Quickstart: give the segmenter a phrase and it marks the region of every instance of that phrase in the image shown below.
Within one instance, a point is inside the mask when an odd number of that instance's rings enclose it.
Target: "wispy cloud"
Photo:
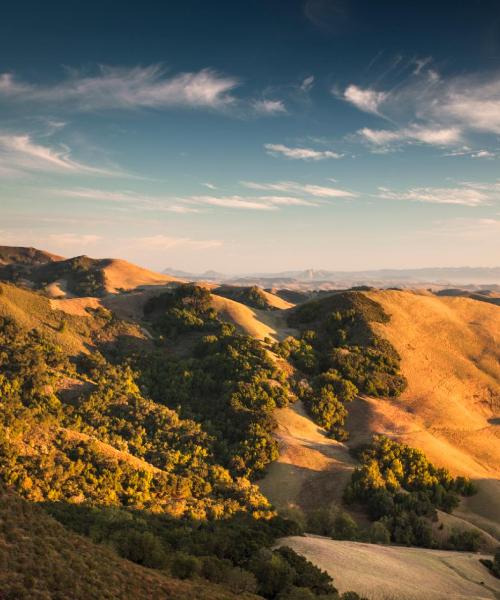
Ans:
[[[20,135],[0,134],[0,170],[7,175],[18,175],[26,171],[43,171],[73,174],[115,175],[119,173],[82,163],[75,160],[71,157],[71,150],[66,146],[53,147],[36,143],[29,134]]]
[[[300,86],[300,90],[305,93],[308,93],[312,88],[314,84],[315,80],[314,76],[312,75],[307,77],[305,77]]]
[[[436,204],[440,204],[459,205],[471,207],[485,206],[493,204],[500,199],[500,183],[487,184],[470,182],[462,182],[460,186],[452,187],[421,187],[411,188],[403,191],[393,190],[383,187],[379,189],[377,196],[383,199],[409,201]]]
[[[176,204],[172,204],[172,198],[159,196],[152,196],[131,191],[125,190],[103,190],[92,188],[72,188],[68,189],[54,189],[51,193],[65,197],[124,204],[135,210],[153,210],[180,213],[192,213],[199,212],[197,208]]]
[[[219,247],[223,245],[223,241],[219,240],[194,240],[187,237],[181,238],[159,234],[153,236],[139,237],[132,240],[133,244],[140,246],[144,248],[159,250],[166,250],[179,247],[184,247],[197,250]]]
[[[253,102],[253,108],[256,113],[260,115],[267,115],[286,114],[287,112],[286,106],[282,100],[262,99],[264,100],[257,100]]]
[[[264,147],[266,149],[267,153],[273,156],[283,156],[287,158],[294,159],[315,161],[327,159],[337,159],[342,158],[343,155],[332,151],[320,151],[308,148],[303,148],[297,147],[293,148],[282,144],[265,144]]]
[[[462,241],[467,240],[471,240],[479,242],[486,240],[488,238],[498,242],[500,238],[500,218],[455,218],[450,220],[435,222],[432,227],[426,230],[416,232],[418,236],[442,238],[444,237],[453,238]]]
[[[262,211],[276,210],[277,208],[274,204],[257,200],[259,199],[248,198],[236,195],[230,196],[213,196],[203,195],[199,196],[190,196],[183,201],[223,208],[228,208],[248,210],[264,210]]]
[[[69,72],[69,78],[48,87],[19,81],[12,74],[6,73],[0,76],[0,97],[18,102],[53,104],[68,104],[73,108],[85,111],[90,110],[183,107],[220,109],[234,102],[235,98],[231,93],[239,84],[236,78],[222,75],[211,69],[178,74],[169,76],[164,68],[158,64],[145,67],[124,68],[101,66],[97,74],[88,76],[74,70]]]
[[[460,157],[464,156],[476,159],[493,159],[497,157],[496,152],[484,149],[473,149],[467,146],[463,146],[448,152],[443,156],[454,157]]]
[[[93,245],[102,240],[101,236],[93,234],[62,233],[61,233],[56,233],[47,235],[47,239],[51,246],[55,245],[62,248],[69,247],[87,247]]]
[[[388,146],[397,142],[414,142],[432,145],[443,146],[454,145],[460,142],[461,138],[461,131],[458,127],[439,128],[427,127],[413,125],[409,127],[395,130],[389,130],[385,129],[377,130],[366,128],[359,130],[359,135],[368,142],[376,146]]]
[[[343,198],[356,197],[355,193],[343,189],[307,184],[300,184],[296,182],[286,181],[271,183],[263,183],[248,181],[242,181],[241,184],[250,189],[258,190],[279,192],[297,194],[322,198]]]
[[[341,97],[362,111],[382,116],[391,121],[400,124],[399,129],[387,132],[386,142],[414,139],[415,129],[438,133],[420,141],[433,144],[459,142],[466,132],[479,132],[493,134],[500,134],[500,72],[494,72],[447,77],[443,77],[434,69],[430,67],[430,59],[415,62],[415,66],[411,75],[393,89],[385,91],[373,87],[361,88],[354,84],[347,86]],[[444,140],[439,136],[444,132],[448,132]]]

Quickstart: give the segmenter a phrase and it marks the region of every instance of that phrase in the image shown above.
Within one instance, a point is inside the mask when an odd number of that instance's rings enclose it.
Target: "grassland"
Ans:
[[[433,550],[392,546],[383,546],[353,542],[332,540],[315,536],[285,538],[279,542],[290,547],[329,573],[334,579],[335,586],[341,591],[353,590],[374,600],[466,600],[481,600],[500,598],[500,580],[491,575],[479,561],[480,555],[472,553]]]

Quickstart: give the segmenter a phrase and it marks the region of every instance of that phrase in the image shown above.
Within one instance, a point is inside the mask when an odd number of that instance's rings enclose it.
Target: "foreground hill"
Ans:
[[[488,571],[479,561],[480,555],[473,553],[462,553],[416,548],[405,548],[394,546],[385,546],[327,539],[315,536],[284,538],[280,543],[290,547],[322,568],[336,576],[336,584],[341,592],[349,589],[375,600],[386,600],[400,598],[407,600],[476,600],[497,599],[500,594],[500,580],[492,575]]]
[[[238,598],[257,598],[249,594],[233,594],[228,590],[206,582],[184,582],[154,570],[143,567],[118,557],[111,549],[91,543],[88,539],[69,531],[39,508],[22,500],[0,489],[0,587],[2,600],[45,600],[52,597],[61,600],[148,600],[152,598],[163,600],[171,599],[180,600],[230,600]]]

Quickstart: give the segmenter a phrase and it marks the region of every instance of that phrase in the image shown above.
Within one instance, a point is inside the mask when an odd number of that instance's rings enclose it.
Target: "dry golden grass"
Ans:
[[[154,272],[120,259],[111,259],[108,264],[103,270],[105,277],[107,292],[114,293],[120,290],[131,290],[141,286],[150,285],[163,285],[170,282],[181,281],[177,278],[163,274]]]
[[[500,597],[500,580],[494,577],[478,560],[483,556],[473,553],[441,551],[425,549],[375,545],[362,543],[332,540],[315,536],[285,538],[280,541],[281,545],[289,546],[326,571],[334,578],[334,585],[342,592],[353,590],[373,600],[390,600],[394,599],[417,600],[449,600],[494,599]]]
[[[93,298],[55,300],[47,298],[38,293],[9,284],[0,283],[0,316],[11,318],[24,329],[36,329],[42,332],[46,338],[62,348],[67,353],[73,355],[83,352],[87,354],[95,339],[102,342],[111,341],[117,336],[124,335],[141,340],[148,336],[135,324],[120,324],[114,329],[104,330],[101,321],[90,317],[85,308],[96,308],[100,306],[100,300]],[[60,327],[64,322],[64,328]]]
[[[289,302],[270,292],[263,290],[262,289],[262,293],[265,297],[269,305],[270,306],[277,309],[284,310],[291,308],[295,305]]]
[[[278,311],[268,311],[252,308],[235,301],[213,294],[212,295],[212,304],[216,311],[221,314],[222,318],[227,320],[233,323],[243,332],[258,339],[263,339],[266,337],[276,340],[285,338],[293,332],[286,324],[286,318],[285,313]]]
[[[391,318],[389,323],[376,326],[377,331],[391,342],[401,355],[403,372],[408,381],[408,388],[400,399],[394,401],[366,399],[356,418],[355,410],[349,423],[355,440],[363,437],[368,432],[384,432],[424,451],[431,461],[448,468],[455,474],[467,475],[478,482],[479,494],[463,502],[457,514],[496,535],[500,536],[500,435],[498,421],[500,413],[500,311],[497,306],[465,298],[441,297],[394,291],[380,291],[367,294],[382,305]]]
[[[391,318],[389,323],[375,326],[378,333],[389,340],[400,354],[402,371],[408,380],[408,388],[401,398],[394,400],[358,398],[350,405],[347,426],[351,436],[349,444],[353,446],[369,440],[374,433],[383,433],[423,450],[435,464],[449,468],[453,473],[467,475],[477,482],[479,490],[477,495],[463,500],[455,515],[500,539],[500,449],[498,420],[500,405],[500,311],[497,306],[465,298],[437,297],[432,294],[407,291],[379,291],[366,294],[380,303]],[[280,459],[271,466],[261,485],[264,492],[279,506],[294,504],[307,508],[337,502],[354,461],[341,446],[330,440],[303,413],[299,405],[277,411],[278,428],[277,435],[282,448]]]
[[[278,424],[276,434],[280,447],[280,458],[271,464],[266,475],[259,483],[261,491],[279,508],[299,507],[306,510],[317,506],[340,502],[343,490],[350,477],[355,462],[350,456],[345,445],[327,437],[324,431],[316,425],[307,417],[301,402],[297,402],[287,408],[279,409],[274,413]]]
[[[67,314],[86,317],[91,316],[87,309],[96,309],[102,306],[102,305],[99,299],[94,297],[84,297],[81,298],[50,299],[50,306],[55,310],[59,310]]]

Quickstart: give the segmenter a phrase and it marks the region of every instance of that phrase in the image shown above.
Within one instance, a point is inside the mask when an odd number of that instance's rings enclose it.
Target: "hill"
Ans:
[[[31,247],[22,247],[0,246],[0,266],[9,265],[31,265],[29,266],[44,264],[65,259],[63,257]]]
[[[491,575],[479,561],[480,555],[473,553],[462,553],[394,546],[385,546],[327,539],[316,536],[284,538],[279,543],[288,546],[334,576],[339,591],[343,592],[349,589],[375,600],[385,600],[400,598],[407,600],[447,600],[451,599],[476,600],[497,599],[500,594],[500,580]]]
[[[500,393],[500,312],[496,306],[470,299],[441,297],[394,291],[380,291],[367,294],[380,303],[391,317],[387,323],[374,325],[378,332],[389,340],[400,354],[402,370],[408,380],[408,387],[399,400],[394,401],[378,400],[366,400],[351,423],[355,441],[362,441],[369,431],[384,432],[424,451],[431,460],[449,468],[453,473],[470,476],[478,483],[479,493],[473,498],[464,501],[459,514],[498,536],[500,532],[500,445],[499,441]]]
[[[399,397],[360,395],[350,403],[345,424],[350,440],[340,444],[328,437],[325,430],[313,424],[298,404],[277,411],[277,437],[281,450],[280,458],[271,467],[260,486],[277,505],[294,504],[307,509],[340,502],[344,484],[354,463],[347,450],[369,441],[374,434],[383,433],[422,450],[436,464],[449,468],[452,473],[471,477],[478,485],[479,493],[469,498],[463,499],[456,515],[499,538],[500,509],[498,484],[500,459],[499,429],[500,367],[499,358],[500,312],[496,306],[471,299],[443,297],[406,291],[356,292],[377,304],[388,318],[377,318],[374,311],[369,328],[383,339],[388,340],[400,357],[400,369],[407,382],[407,387]],[[343,295],[334,294],[301,304],[297,310],[311,314],[311,326],[323,311],[327,314],[328,304]],[[294,310],[289,321],[294,322]]]
[[[3,257],[10,262],[0,263],[0,279],[36,289],[44,290],[51,296],[55,298],[90,296],[102,296],[120,291],[127,291],[146,286],[163,285],[180,280],[170,276],[156,273],[120,259],[95,259],[85,256],[63,259],[35,249],[10,249],[4,246]]]
[[[232,600],[238,598],[257,598],[249,594],[235,593],[206,581],[193,582],[176,579],[164,572],[155,571],[121,558],[111,549],[93,543],[86,538],[68,530],[38,507],[0,489],[0,583],[1,597],[6,600],[44,600],[48,598],[57,598],[61,600],[130,600],[164,599],[189,600],[196,598],[203,600]]]

